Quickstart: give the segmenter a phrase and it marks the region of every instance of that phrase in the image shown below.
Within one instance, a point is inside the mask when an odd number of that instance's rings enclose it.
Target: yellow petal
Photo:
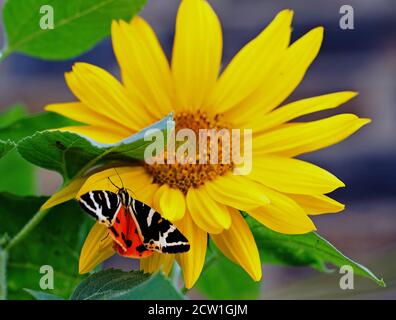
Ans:
[[[118,80],[111,75],[106,71],[96,66],[85,63],[76,63],[73,67],[73,71],[65,74],[66,81],[69,87],[77,98],[83,103],[90,108],[118,123],[121,123],[133,132],[136,132],[152,123],[139,115],[143,110],[132,104],[131,100],[127,96],[125,88],[120,84]]]
[[[87,137],[97,142],[107,144],[116,143],[126,138],[131,134],[121,134],[118,130],[114,130],[109,128],[94,126],[69,126],[67,127],[59,128],[58,131],[66,131],[78,134],[82,136]]]
[[[47,111],[54,112],[79,122],[103,128],[111,128],[112,131],[119,132],[120,135],[125,136],[131,135],[131,130],[119,123],[114,121],[106,116],[99,113],[95,110],[88,107],[84,104],[80,102],[71,102],[69,103],[60,103],[47,105],[44,109]]]
[[[167,275],[169,274],[172,268],[175,256],[172,254],[163,254],[155,252],[154,254],[148,257],[144,258],[140,260],[140,269],[144,271],[144,273],[154,273],[160,270],[161,270]]]
[[[262,271],[259,254],[255,241],[247,223],[238,211],[234,209],[230,209],[230,213],[232,220],[232,224],[230,228],[217,235],[210,235],[218,248],[231,260],[238,264],[251,276],[254,281],[259,281],[262,276]]]
[[[287,195],[292,199],[300,206],[304,209],[307,214],[312,215],[316,215],[328,213],[336,213],[345,209],[345,205],[325,195],[294,195]]]
[[[93,190],[106,190],[114,192],[118,192],[118,188],[126,187],[129,191],[133,193],[142,193],[143,189],[148,185],[151,184],[152,178],[145,172],[144,168],[137,166],[129,166],[127,167],[119,167],[107,169],[91,175],[80,189],[78,192],[77,197],[81,196],[81,195]]]
[[[172,270],[175,259],[175,255],[171,254],[165,254],[164,260],[162,264],[162,271],[167,275],[169,275]]]
[[[81,251],[79,261],[79,273],[82,274],[90,272],[93,269],[99,264],[109,258],[116,253],[113,248],[113,242],[112,238],[108,234],[108,228],[103,225],[96,223],[92,228],[86,239]]]
[[[228,210],[226,206],[217,202],[218,201],[213,200],[209,193],[203,188],[196,189],[191,187],[188,191],[186,199],[188,211],[191,213],[192,218],[197,226],[209,233],[220,233],[224,229],[228,229],[231,224],[231,219]]]
[[[335,108],[345,103],[357,95],[357,92],[346,91],[344,92],[338,92],[300,100],[285,105],[261,117],[255,121],[254,119],[249,120],[247,124],[241,124],[244,126],[248,125],[254,129],[252,130],[257,130],[264,131],[296,118],[304,115],[324,110]],[[239,118],[235,120],[240,120]]]
[[[213,92],[208,101],[208,106],[215,106],[215,113],[222,113],[235,106],[250,95],[265,82],[273,68],[279,63],[278,61],[289,44],[291,31],[291,24],[293,12],[289,10],[283,10],[274,19],[267,28],[245,46],[238,53],[232,60],[220,77]]]
[[[342,114],[320,120],[303,123],[292,123],[279,129],[265,133],[253,138],[254,157],[260,154],[266,154],[271,153],[289,157],[293,157],[308,152],[313,151],[335,144],[348,137],[364,125],[370,122],[370,119],[359,118],[355,115],[351,114]]]
[[[252,171],[248,178],[250,178],[276,190],[287,193],[304,194],[322,194],[330,192],[340,187],[345,187],[344,183],[332,174],[325,170],[319,167],[301,160],[269,155],[265,155],[256,159]]]
[[[136,198],[155,209],[155,210],[160,211],[159,204],[154,202],[155,198],[155,194],[156,194],[159,187],[159,186],[160,185],[151,183],[147,185],[146,185],[140,189],[135,192],[136,196]]]
[[[248,211],[249,215],[250,215],[264,225],[273,230],[281,233],[290,234],[301,234],[310,232],[316,230],[315,226],[302,208],[293,200],[285,195],[265,187],[263,189],[270,200],[270,204],[265,207],[258,208]]]
[[[134,104],[141,106],[138,116],[150,120],[150,114],[158,119],[172,111],[172,98],[173,94],[172,81],[169,65],[166,57],[154,32],[145,20],[141,17],[135,16],[130,23],[122,21],[112,23],[112,39],[114,51],[121,69],[123,81],[130,97]]]
[[[178,229],[185,235],[188,240],[190,244],[190,249],[188,252],[176,255],[176,259],[182,270],[185,284],[185,287],[189,289],[193,287],[195,283],[198,279],[202,270],[205,260],[207,244],[207,233],[200,228],[196,225],[194,223],[189,213],[187,211],[183,218],[175,223]]]
[[[230,173],[224,176],[220,176],[213,180],[206,183],[203,188],[207,190],[207,192],[215,201],[234,208],[246,211],[250,209],[263,206],[268,204],[269,200],[267,196],[263,194],[262,189],[258,188],[256,183],[243,176],[234,175]]]
[[[171,188],[166,184],[163,184],[158,190],[155,197],[158,197],[158,206],[163,216],[168,220],[173,221],[181,219],[184,215],[186,208],[185,197],[183,193],[179,189]]]
[[[205,98],[212,90],[216,81],[220,69],[222,50],[222,32],[220,23],[215,13],[206,0],[183,0],[180,5],[176,20],[175,38],[172,56],[172,71],[176,92],[180,107],[184,109],[197,109],[201,107]]]
[[[41,210],[46,210],[51,208],[57,205],[75,198],[79,190],[82,186],[86,180],[86,178],[79,178],[73,180],[68,184],[66,186],[62,187],[60,191],[57,192],[53,195],[42,205]]]
[[[319,51],[323,38],[323,27],[318,27],[309,32],[292,44],[280,58],[279,62],[269,76],[252,95],[241,104],[228,112],[225,116],[226,119],[233,119],[235,116],[237,123],[246,122],[251,119],[257,117],[257,114],[264,114],[275,108],[289,96],[299,84],[303,78],[308,68],[317,55]]]

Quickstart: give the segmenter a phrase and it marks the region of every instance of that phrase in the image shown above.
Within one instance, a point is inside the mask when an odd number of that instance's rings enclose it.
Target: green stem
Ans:
[[[39,210],[24,226],[8,243],[3,250],[0,246],[0,300],[5,300],[7,297],[7,274],[6,276],[7,268],[8,252],[16,245],[25,238],[41,221],[47,214],[49,210]],[[81,169],[78,175],[82,175],[88,170],[89,170],[94,163],[104,157],[109,152],[105,152],[97,158],[93,160]],[[0,64],[11,53],[9,50],[5,50],[2,52],[0,52]]]
[[[7,278],[6,274],[7,272],[7,268],[8,252],[4,250],[0,249],[0,300],[6,300],[7,298]]]
[[[14,236],[6,246],[3,250],[8,251],[26,237],[37,225],[44,218],[48,212],[48,210],[42,210],[38,211],[18,233],[18,234]],[[82,176],[84,172],[88,170],[92,165],[93,163],[99,159],[100,159],[106,155],[107,155],[108,151],[106,151],[101,155],[97,158],[96,158],[83,167],[77,175],[78,176]],[[0,62],[1,60],[1,55],[0,57]]]
[[[48,210],[40,210],[42,211],[38,211],[18,233],[18,234],[14,236],[5,248],[6,249],[3,250],[8,251],[17,244],[25,238],[37,225],[46,215],[48,212]]]

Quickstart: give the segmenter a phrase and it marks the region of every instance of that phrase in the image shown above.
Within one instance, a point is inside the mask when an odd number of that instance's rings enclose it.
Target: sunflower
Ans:
[[[177,129],[251,128],[253,133],[252,146],[253,168],[247,176],[233,174],[234,165],[174,164],[158,164],[136,163],[100,172],[74,182],[51,199],[47,207],[95,189],[117,191],[108,181],[120,181],[132,191],[135,197],[158,210],[164,217],[174,222],[192,244],[189,252],[175,255],[157,254],[140,260],[144,272],[154,272],[161,268],[168,273],[176,259],[182,270],[186,287],[191,289],[203,269],[209,237],[228,259],[238,264],[257,282],[262,278],[262,271],[258,250],[251,232],[240,211],[245,211],[252,217],[272,230],[287,234],[304,234],[316,229],[309,215],[340,212],[345,206],[326,195],[345,184],[332,174],[317,166],[294,157],[332,145],[348,137],[369,121],[350,114],[341,114],[315,121],[299,122],[292,120],[307,114],[336,107],[356,96],[355,92],[346,91],[327,94],[283,104],[302,80],[308,68],[319,52],[323,37],[323,27],[316,27],[290,45],[292,10],[282,10],[259,35],[243,47],[220,75],[222,55],[222,32],[219,19],[206,0],[183,0],[178,9],[172,59],[169,63],[153,30],[142,17],[134,17],[131,22],[114,21],[111,28],[113,48],[121,70],[122,83],[101,68],[85,63],[75,63],[71,72],[65,75],[68,86],[79,101],[48,105],[45,109],[87,124],[62,129],[86,136],[100,142],[113,143],[134,134],[173,111]],[[84,274],[115,253],[105,227],[96,223],[85,241],[80,258],[80,272]]]

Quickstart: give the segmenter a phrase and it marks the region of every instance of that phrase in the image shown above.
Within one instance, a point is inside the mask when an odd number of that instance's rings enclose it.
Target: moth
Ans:
[[[146,204],[132,197],[125,187],[118,188],[117,193],[103,190],[94,190],[86,193],[81,196],[78,201],[83,210],[109,229],[109,233],[118,246],[115,247],[120,255],[129,257],[138,258],[146,257],[156,252],[173,254],[187,252],[190,248],[190,244],[184,235],[169,221],[164,218],[155,210]]]

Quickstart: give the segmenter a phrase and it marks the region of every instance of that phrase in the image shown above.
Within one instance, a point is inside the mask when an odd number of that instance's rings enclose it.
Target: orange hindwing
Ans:
[[[123,256],[133,258],[141,258],[149,256],[153,254],[153,251],[146,249],[139,234],[138,230],[135,223],[133,219],[129,213],[122,205],[119,210],[116,214],[116,217],[113,225],[109,229],[109,233],[115,242],[115,248],[120,255]]]

